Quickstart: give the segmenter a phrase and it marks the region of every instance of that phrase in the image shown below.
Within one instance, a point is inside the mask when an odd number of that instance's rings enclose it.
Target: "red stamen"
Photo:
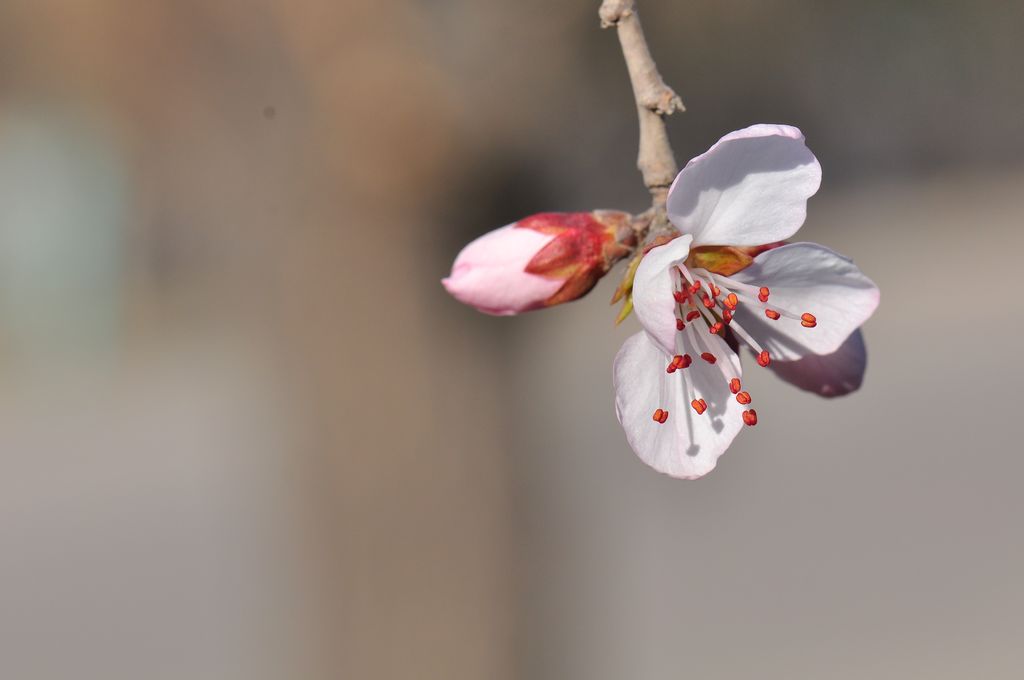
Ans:
[[[700,312],[696,310],[692,310],[686,314],[686,321],[688,322],[692,321],[700,316]]]
[[[688,368],[692,363],[692,357],[688,354],[683,354],[679,359],[677,363],[677,368],[682,369]]]
[[[711,334],[717,334],[722,330],[724,326],[722,322],[715,322],[709,329]]]
[[[731,293],[724,299],[723,303],[727,308],[731,310],[735,310],[738,304],[738,298],[735,293]]]
[[[742,405],[746,405],[751,403],[752,399],[748,392],[743,391],[736,394],[736,401]]]
[[[666,373],[670,373],[669,374],[673,373],[677,370],[677,366],[673,363],[669,363],[667,367],[666,368]]]
[[[701,299],[702,303],[709,309],[713,309],[716,306],[714,301],[706,294],[704,294]]]
[[[770,356],[768,350],[764,350],[757,356],[757,363],[763,367],[767,367],[770,363]]]
[[[730,390],[733,394],[737,394],[741,388],[741,382],[739,378],[732,378],[729,384]]]
[[[696,399],[691,401],[691,405],[698,415],[702,414],[707,410],[707,405],[704,399]]]
[[[742,416],[744,423],[748,426],[753,426],[757,424],[757,414],[754,409],[750,409],[743,412]]]
[[[777,320],[781,317],[780,313],[774,310],[770,309],[766,309],[765,314],[769,319],[773,320]]]
[[[729,324],[733,318],[733,312],[728,309],[724,309],[722,315],[722,319],[725,324]]]
[[[660,407],[654,411],[653,416],[653,420],[660,423],[662,422],[661,419],[664,413],[664,412]]]
[[[681,304],[686,301],[686,297],[682,291],[673,291],[673,296],[676,302]]]
[[[809,328],[813,328],[817,325],[816,318],[813,314],[807,313],[803,313],[801,316],[801,323],[803,327]]]
[[[715,364],[717,360],[713,353],[705,352],[700,355],[702,359],[711,364]]]
[[[677,331],[681,331],[685,328],[685,324],[683,320],[684,319],[678,318],[676,320],[676,325]]]
[[[712,298],[713,297],[717,297],[721,294],[721,289],[716,285],[712,283],[710,285]]]
[[[696,294],[701,288],[701,281],[697,279],[689,288],[689,292],[692,294]]]
[[[762,303],[767,302],[768,298],[769,298],[770,292],[769,288],[762,286],[759,290],[758,298]]]

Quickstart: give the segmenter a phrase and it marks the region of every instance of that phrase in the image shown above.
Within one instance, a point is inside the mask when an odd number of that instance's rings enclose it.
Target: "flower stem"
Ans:
[[[676,111],[686,110],[679,97],[662,79],[648,47],[635,5],[635,0],[603,0],[599,10],[602,28],[616,27],[632,86],[639,117],[639,148],[637,166],[652,197],[653,214],[644,231],[652,234],[668,226],[665,209],[668,190],[678,171],[678,167],[669,141],[664,118]]]

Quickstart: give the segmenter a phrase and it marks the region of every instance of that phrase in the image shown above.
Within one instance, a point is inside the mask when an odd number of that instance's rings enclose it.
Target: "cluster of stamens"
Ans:
[[[692,332],[691,342],[699,347],[697,331],[691,324],[699,319],[703,321],[709,333],[720,337],[731,329],[736,338],[748,345],[755,352],[757,364],[763,367],[769,366],[771,359],[769,351],[761,347],[734,319],[734,313],[741,303],[763,310],[768,319],[776,321],[783,317],[798,320],[804,328],[814,328],[817,324],[816,316],[808,312],[797,314],[778,306],[767,307],[771,291],[767,286],[756,287],[722,275],[716,275],[705,269],[690,269],[680,264],[673,268],[677,285],[673,291],[676,315],[675,324],[680,336],[687,331]],[[753,401],[749,392],[743,391],[740,378],[728,376],[727,362],[720,365],[731,392],[739,404],[747,406]],[[676,354],[666,368],[667,374],[687,368],[693,363],[689,353]],[[708,409],[706,400],[695,396],[690,405],[699,417]],[[748,426],[757,425],[757,412],[751,408],[742,412],[743,422]],[[719,358],[709,349],[700,353],[700,358],[713,366]],[[660,423],[666,422],[669,412],[658,407],[652,419]],[[677,349],[682,344],[677,341]]]

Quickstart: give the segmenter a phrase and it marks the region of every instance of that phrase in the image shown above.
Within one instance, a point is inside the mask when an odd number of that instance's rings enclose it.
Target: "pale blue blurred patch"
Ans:
[[[0,108],[0,336],[6,353],[25,368],[106,356],[115,346],[120,322],[127,193],[126,169],[115,140],[95,119],[65,107],[58,109],[29,105]]]

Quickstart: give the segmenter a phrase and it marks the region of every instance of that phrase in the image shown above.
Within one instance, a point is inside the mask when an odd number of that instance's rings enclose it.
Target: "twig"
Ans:
[[[647,44],[635,6],[635,0],[603,0],[599,10],[602,28],[616,27],[632,85],[639,116],[639,149],[637,165],[642,174],[644,183],[652,195],[653,216],[652,233],[665,221],[664,212],[668,189],[679,170],[668,138],[664,117],[685,108],[677,94],[665,84],[658,71]]]

